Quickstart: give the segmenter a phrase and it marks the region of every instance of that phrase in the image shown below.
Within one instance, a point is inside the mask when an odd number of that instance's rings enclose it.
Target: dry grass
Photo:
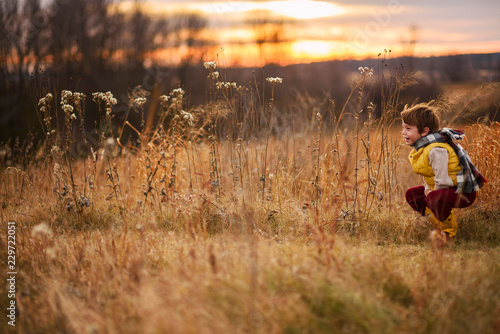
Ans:
[[[1,256],[6,259],[7,221],[16,221],[18,331],[28,333],[166,333],[310,333],[352,332],[495,333],[500,330],[497,314],[500,310],[499,146],[500,126],[496,123],[467,126],[465,148],[488,181],[475,205],[459,212],[460,228],[456,242],[443,249],[432,248],[429,238],[430,224],[408,208],[402,196],[406,188],[419,182],[410,169],[406,157],[409,149],[401,145],[399,127],[390,111],[397,106],[397,92],[386,91],[383,122],[372,118],[363,80],[370,80],[363,74],[353,87],[353,100],[329,115],[315,113],[287,123],[287,115],[281,114],[270,101],[280,89],[276,82],[268,93],[257,91],[256,86],[216,88],[215,83],[208,104],[186,112],[183,92],[177,90],[162,100],[161,122],[147,124],[140,133],[144,145],[137,149],[119,141],[124,127],[133,127],[126,119],[116,130],[116,140],[111,137],[111,114],[103,112],[101,139],[91,154],[75,161],[69,153],[81,123],[66,115],[65,128],[49,133],[45,146],[17,148],[23,155],[6,152],[2,156],[1,193]],[[448,97],[439,102],[462,112],[463,108]],[[99,95],[106,109],[113,107],[112,96]],[[41,112],[46,125],[51,121],[47,116],[52,108]],[[8,296],[1,294],[0,303],[6,305]],[[334,120],[328,128],[324,119]],[[143,100],[131,100],[142,107]]]
[[[280,240],[244,234],[236,235],[226,233],[206,239],[152,228],[100,230],[67,234],[33,235],[27,227],[18,230],[20,268],[18,305],[20,314],[18,326],[25,332],[124,333],[144,333],[167,332],[190,333],[239,332],[329,332],[333,331],[360,332],[493,333],[498,329],[500,257],[498,247],[472,246],[468,244],[434,254],[425,243],[400,245],[390,242],[384,245],[363,239],[352,246],[349,241],[321,231],[308,235]]]

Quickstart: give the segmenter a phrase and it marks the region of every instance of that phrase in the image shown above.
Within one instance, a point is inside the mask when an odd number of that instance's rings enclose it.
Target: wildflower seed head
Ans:
[[[51,155],[55,155],[60,153],[61,151],[59,147],[57,146],[53,146],[51,149]]]
[[[101,92],[98,92],[92,93],[93,99],[94,102],[98,104],[102,102],[104,102],[108,108],[112,108],[110,107],[117,104],[117,100],[113,96],[113,94],[109,91],[105,93]]]
[[[359,67],[358,69],[360,72],[364,77],[368,77],[373,75],[373,69],[371,69],[367,67]]]
[[[86,95],[82,93],[76,92],[74,92],[73,95],[73,99],[75,104],[80,104],[80,102],[84,101],[86,97]]]
[[[67,114],[68,114],[68,115],[72,113],[73,109],[74,109],[73,106],[72,106],[68,104],[64,104],[62,107],[63,111]]]
[[[185,110],[181,110],[181,116],[184,122],[186,122],[189,126],[193,126],[194,124],[194,118],[192,114],[184,111]]]
[[[117,99],[113,97],[112,93],[109,90],[106,94],[106,99],[107,97],[108,104],[115,105],[117,104]]]
[[[217,65],[216,61],[208,61],[210,62],[205,62],[204,65],[205,68],[211,70],[215,70]]]
[[[53,172],[54,176],[58,176],[60,173],[60,167],[59,163],[54,163],[54,167]]]
[[[237,86],[236,82],[217,82],[216,84],[216,88],[219,90],[225,88],[223,89],[228,89],[233,88],[238,89],[238,84]]]
[[[116,144],[116,140],[112,137],[110,137],[106,139],[106,145],[109,146],[114,146]]]
[[[64,105],[70,103],[71,97],[72,99],[73,94],[72,92],[67,90],[63,90],[61,94],[61,105]]]
[[[269,77],[265,79],[267,80],[265,81],[267,81],[273,85],[273,86],[277,84],[279,84],[283,82],[283,79],[279,77]]]
[[[147,99],[142,97],[138,97],[140,98],[136,98],[133,100],[134,104],[138,106],[138,107],[142,107],[147,101]]]
[[[52,232],[46,222],[42,222],[34,227],[31,234],[32,234],[32,236],[36,238],[39,237],[39,238],[48,237],[52,236]]]
[[[367,107],[367,109],[369,112],[373,111],[374,107],[373,101],[372,103],[371,101]]]
[[[213,80],[217,80],[219,76],[219,72],[217,71],[213,71],[215,72],[211,72],[208,77],[209,78]]]
[[[167,109],[168,109],[168,102],[170,98],[171,97],[167,95],[163,95],[161,96],[160,97],[160,103],[162,107],[162,108]]]
[[[46,255],[47,259],[51,261],[55,261],[56,259],[57,258],[55,249],[52,247],[46,249]]]
[[[102,96],[100,95],[103,93],[95,92],[93,94],[92,92],[93,100],[94,102],[98,104],[100,104],[101,100],[102,100]]]
[[[185,91],[181,88],[176,88],[178,89],[174,89],[171,94],[181,96],[185,94]]]

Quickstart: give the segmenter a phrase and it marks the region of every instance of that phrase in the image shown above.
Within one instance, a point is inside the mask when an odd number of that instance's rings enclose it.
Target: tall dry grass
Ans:
[[[474,206],[459,211],[460,229],[456,242],[444,249],[433,248],[429,239],[430,223],[410,210],[403,198],[405,189],[420,182],[410,169],[406,157],[409,149],[402,144],[397,116],[400,90],[415,80],[411,73],[371,76],[372,69],[363,68],[353,84],[352,93],[341,106],[331,100],[328,114],[315,109],[311,96],[299,96],[295,102],[295,117],[277,109],[273,102],[281,84],[278,79],[255,81],[243,86],[228,81],[215,64],[208,64],[209,79],[214,81],[206,105],[188,108],[186,93],[179,88],[155,100],[140,89],[133,90],[125,119],[113,123],[115,99],[111,93],[97,93],[92,97],[102,110],[97,143],[91,147],[85,135],[84,95],[65,91],[60,102],[48,94],[39,103],[39,117],[47,139],[36,148],[33,143],[3,146],[1,158],[2,256],[6,257],[6,222],[16,221],[18,284],[18,328],[22,332],[128,333],[297,332],[354,332],[495,333],[500,327],[496,315],[500,309],[498,180],[500,176],[498,141],[500,130],[499,124],[480,122],[467,126],[464,146],[488,181]],[[465,101],[458,95],[444,95],[437,102],[450,126],[458,124],[454,111],[463,115],[474,99]],[[145,117],[139,129],[128,118],[132,112],[144,113],[146,102],[162,106],[155,122]],[[370,82],[378,79],[384,89],[382,106],[372,104]],[[132,131],[139,137],[140,147],[124,140],[124,128]],[[70,152],[81,144],[90,152],[76,160]],[[2,293],[0,300],[3,306],[8,298]]]
[[[322,230],[283,240],[252,234],[222,234],[209,238],[146,227],[88,231],[64,234],[38,225],[35,229],[20,229],[18,233],[20,266],[18,303],[19,311],[18,326],[22,332],[121,333],[138,333],[172,332],[179,333],[250,332],[354,332],[495,333],[498,327],[499,253],[496,247],[468,247],[437,253],[424,244],[379,244],[366,239],[353,247],[349,241]]]

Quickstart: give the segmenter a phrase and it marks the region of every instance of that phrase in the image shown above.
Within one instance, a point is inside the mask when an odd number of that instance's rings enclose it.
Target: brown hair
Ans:
[[[439,117],[437,113],[433,107],[426,103],[421,103],[408,108],[408,110],[405,105],[405,109],[401,112],[401,116],[404,123],[411,125],[417,126],[419,133],[423,132],[425,127],[429,127],[429,133],[433,133],[438,131],[440,127],[440,122]]]

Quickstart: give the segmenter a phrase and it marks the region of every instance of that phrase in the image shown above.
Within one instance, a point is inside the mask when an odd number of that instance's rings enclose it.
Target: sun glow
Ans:
[[[328,41],[310,40],[304,40],[302,41],[297,41],[292,43],[291,48],[291,52],[293,57],[301,59],[308,59],[311,61],[323,60],[331,58],[333,54],[337,53],[336,47],[333,42]]]

